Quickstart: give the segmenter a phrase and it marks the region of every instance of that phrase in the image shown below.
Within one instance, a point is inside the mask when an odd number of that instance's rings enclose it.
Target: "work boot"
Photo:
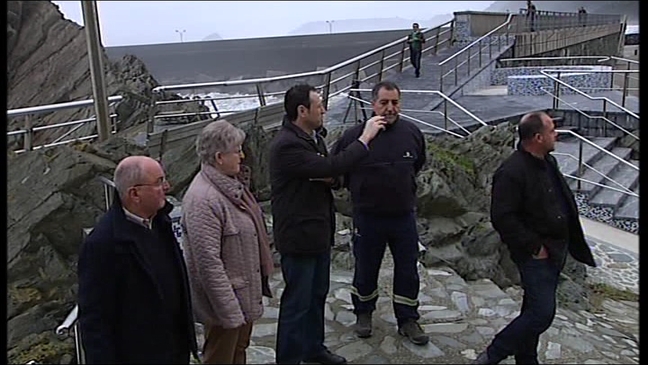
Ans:
[[[429,342],[429,338],[423,331],[420,325],[415,321],[412,320],[405,323],[399,327],[398,332],[400,335],[407,336],[410,341],[414,344],[419,345],[424,345]]]
[[[359,338],[367,338],[371,336],[372,332],[372,313],[359,313],[357,316],[357,320],[355,326],[355,332]]]

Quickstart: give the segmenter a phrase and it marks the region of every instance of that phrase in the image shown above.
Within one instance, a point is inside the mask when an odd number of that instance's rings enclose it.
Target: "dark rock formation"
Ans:
[[[88,99],[93,97],[85,32],[82,27],[71,21],[64,19],[57,6],[48,1],[8,1],[8,13],[7,88],[8,92],[7,107],[11,109]],[[116,62],[111,62],[103,51],[105,73],[106,91],[109,96],[122,95],[125,99],[116,107],[120,117],[119,131],[143,122],[147,119],[151,102],[151,88],[158,86],[157,81],[152,77],[143,63],[133,56],[126,55]],[[69,109],[32,117],[32,126],[49,125],[91,117],[95,109],[91,106],[83,109]],[[35,133],[33,143],[37,145],[50,141],[66,132],[69,128],[57,128]],[[18,117],[7,120],[7,131],[21,129],[24,125],[24,118]],[[86,124],[70,136],[90,136],[96,129],[94,124]],[[179,99],[179,96],[164,94],[165,100]],[[21,141],[8,141],[10,150]]]

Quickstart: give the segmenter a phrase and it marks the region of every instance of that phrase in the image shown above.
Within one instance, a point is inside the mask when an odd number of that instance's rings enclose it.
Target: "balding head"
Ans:
[[[133,213],[139,213],[134,211],[135,210],[151,215],[164,206],[165,200],[165,194],[169,187],[163,170],[159,162],[147,156],[129,156],[120,161],[115,170],[114,175],[114,182],[118,193],[123,205]]]
[[[525,115],[522,117],[518,126],[518,132],[520,140],[523,144],[526,150],[535,154],[544,155],[554,150],[556,135],[553,119],[546,112],[534,112]]]

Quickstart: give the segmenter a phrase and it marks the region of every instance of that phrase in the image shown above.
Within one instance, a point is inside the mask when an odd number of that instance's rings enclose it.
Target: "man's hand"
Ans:
[[[544,245],[542,245],[537,255],[533,255],[531,256],[535,259],[544,259],[548,258],[548,253]]]
[[[361,135],[358,139],[366,145],[368,145],[371,140],[378,134],[378,132],[385,129],[386,119],[382,116],[375,116],[366,121],[364,129]]]

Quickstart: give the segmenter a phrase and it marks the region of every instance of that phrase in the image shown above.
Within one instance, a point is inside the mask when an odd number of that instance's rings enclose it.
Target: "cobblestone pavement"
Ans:
[[[379,280],[380,295],[373,321],[374,329],[373,336],[367,339],[359,339],[353,333],[354,318],[349,289],[353,272],[334,269],[331,274],[331,286],[326,307],[326,345],[333,351],[347,358],[350,363],[362,364],[445,363],[470,363],[488,344],[495,334],[519,313],[522,291],[517,288],[508,288],[505,292],[489,280],[467,282],[449,268],[428,269],[419,267],[421,279],[420,304],[421,323],[431,342],[424,346],[414,346],[397,333],[390,297],[391,293],[393,264],[387,252]],[[602,313],[576,312],[559,308],[552,327],[541,336],[539,354],[541,363],[556,364],[633,364],[639,361],[639,340],[638,303],[604,300]],[[248,350],[248,364],[273,364],[279,302],[283,286],[281,274],[277,271],[271,281],[275,299],[264,298],[265,310],[263,317],[254,326],[252,343]],[[613,271],[615,262],[624,262],[626,253],[612,250],[598,241],[591,245],[597,253],[603,253],[597,259],[604,263],[602,270]],[[502,364],[514,364],[513,358],[508,358]]]

